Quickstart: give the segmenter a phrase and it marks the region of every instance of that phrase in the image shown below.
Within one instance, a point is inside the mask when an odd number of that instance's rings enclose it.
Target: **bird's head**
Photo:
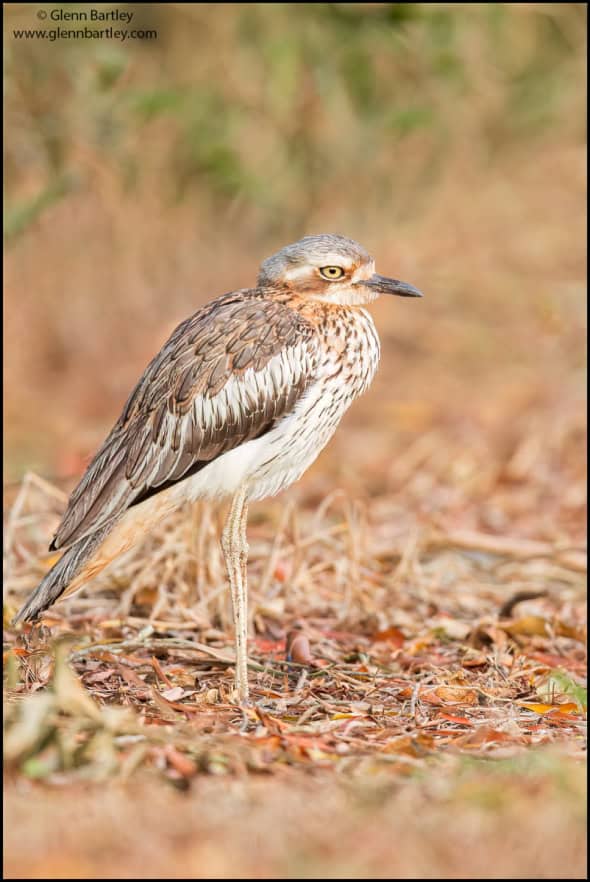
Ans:
[[[285,247],[262,263],[258,279],[258,285],[285,288],[321,301],[342,305],[363,305],[375,299],[381,294],[392,294],[409,297],[421,297],[422,293],[410,284],[376,274],[374,260],[362,246],[353,240],[335,234],[325,234],[305,237],[295,243]]]

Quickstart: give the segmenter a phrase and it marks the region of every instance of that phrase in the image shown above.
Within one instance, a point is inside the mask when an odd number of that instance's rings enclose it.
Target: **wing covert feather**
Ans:
[[[208,304],[178,326],[145,371],[129,397],[118,420],[72,494],[51,546],[52,550],[65,548],[97,529],[115,520],[130,506],[206,465],[223,453],[269,430],[275,421],[291,411],[315,375],[319,354],[312,326],[300,313],[278,300],[270,299],[263,288],[234,292]]]

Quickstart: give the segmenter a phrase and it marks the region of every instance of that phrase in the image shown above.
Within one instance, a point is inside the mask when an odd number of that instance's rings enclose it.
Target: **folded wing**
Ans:
[[[130,396],[118,420],[72,494],[50,549],[63,549],[116,519],[128,508],[198,471],[223,453],[267,432],[278,420],[290,412],[315,376],[319,356],[312,327],[300,314],[281,301],[265,298],[263,290],[234,292],[210,303],[179,325],[146,370]]]

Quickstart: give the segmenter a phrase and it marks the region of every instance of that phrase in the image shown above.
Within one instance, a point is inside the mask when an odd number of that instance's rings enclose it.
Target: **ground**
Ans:
[[[88,589],[50,610],[41,628],[5,626],[7,817],[5,871],[11,878],[183,878],[435,878],[583,878],[585,870],[585,556],[577,506],[579,412],[573,409],[542,447],[526,435],[509,446],[473,435],[470,455],[486,440],[485,468],[475,469],[443,435],[429,447],[421,434],[393,463],[383,457],[363,466],[370,494],[324,489],[331,479],[337,487],[340,464],[332,458],[295,492],[253,508],[250,529],[251,668],[252,708],[239,709],[233,691],[232,628],[218,540],[222,512],[207,505],[181,512]],[[5,618],[51,562],[44,550],[64,500],[63,492],[31,473],[14,492],[7,527],[9,572]],[[361,444],[365,429],[354,421],[341,448]],[[445,518],[431,511],[438,494],[445,494]],[[513,519],[510,528],[493,521],[495,511]],[[548,512],[557,526],[553,538],[547,531]],[[522,425],[537,424],[530,412]]]

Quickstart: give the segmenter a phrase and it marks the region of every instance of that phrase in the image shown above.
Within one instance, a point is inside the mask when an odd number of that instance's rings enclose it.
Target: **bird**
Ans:
[[[185,503],[202,499],[231,500],[221,539],[231,594],[235,635],[235,687],[240,705],[249,704],[247,641],[247,516],[249,503],[273,496],[299,479],[329,441],[348,407],[371,385],[380,357],[380,343],[375,326],[366,306],[382,294],[421,298],[421,291],[407,283],[375,273],[375,259],[356,241],[338,234],[308,235],[262,261],[255,287],[235,290],[208,302],[178,326],[145,370],[123,407],[121,414],[72,493],[48,550],[63,553],[16,614],[15,622],[34,621],[57,600],[78,590],[167,516]]]

